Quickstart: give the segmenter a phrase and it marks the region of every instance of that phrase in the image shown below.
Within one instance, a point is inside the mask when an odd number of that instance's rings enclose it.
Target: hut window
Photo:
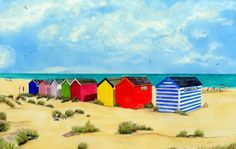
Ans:
[[[141,90],[147,90],[147,86],[143,86],[142,85]]]
[[[185,88],[185,91],[190,91],[197,90],[197,87],[189,87]]]

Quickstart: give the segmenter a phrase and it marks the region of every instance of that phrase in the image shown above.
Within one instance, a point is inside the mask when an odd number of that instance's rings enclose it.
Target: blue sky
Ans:
[[[166,1],[162,0],[95,0],[49,0],[45,1],[35,0],[18,0],[12,1],[4,0],[0,0],[0,72],[39,73],[236,73],[236,26],[236,1],[226,0],[222,1],[216,0],[201,0],[197,1],[193,0],[170,0]]]

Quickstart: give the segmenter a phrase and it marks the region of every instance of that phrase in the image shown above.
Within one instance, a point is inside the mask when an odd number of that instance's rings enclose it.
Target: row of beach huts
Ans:
[[[152,104],[152,85],[147,77],[121,77],[119,78],[104,78],[101,82],[97,83],[95,79],[86,79],[82,78],[70,79],[39,80],[33,80],[29,82],[29,93],[36,95],[45,95],[57,97],[62,97],[75,100],[83,101],[87,101],[98,100],[106,106],[113,106],[118,105],[119,107],[136,109],[142,108],[147,104]],[[201,107],[202,93],[202,83],[195,77],[167,77],[155,86],[156,90],[156,106],[158,107],[158,111],[163,112],[175,112],[178,110],[185,112],[188,112],[197,109]]]

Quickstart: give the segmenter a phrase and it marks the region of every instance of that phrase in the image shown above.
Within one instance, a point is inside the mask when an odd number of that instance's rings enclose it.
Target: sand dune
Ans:
[[[12,109],[3,104],[0,104],[0,111],[6,112],[8,116],[8,121],[11,123],[12,127],[8,132],[0,133],[0,136],[5,136],[15,131],[19,128],[31,128],[37,130],[39,134],[39,138],[24,145],[23,148],[28,149],[44,149],[46,148],[51,149],[55,148],[59,149],[76,148],[79,142],[87,142],[89,146],[89,149],[102,149],[106,148],[117,149],[142,149],[146,148],[151,149],[165,149],[171,147],[184,148],[188,148],[192,149],[203,146],[206,147],[234,142],[236,139],[235,115],[236,117],[236,102],[235,98],[236,94],[236,90],[231,90],[221,93],[207,93],[203,95],[204,102],[208,103],[209,107],[192,112],[187,116],[183,116],[175,114],[170,114],[154,112],[149,109],[142,109],[138,110],[126,109],[115,107],[105,107],[89,103],[85,103],[81,102],[75,103],[70,102],[64,103],[54,100],[47,101],[47,103],[52,103],[55,107],[54,109],[26,103],[23,102],[23,105],[15,109]],[[116,132],[119,123],[125,121],[131,121],[153,127],[154,131],[148,132],[140,131],[131,135],[118,135]],[[80,135],[71,137],[63,137],[62,135],[70,131],[71,126],[78,126],[83,125],[88,119],[97,127],[101,130],[100,132]],[[67,109],[74,109],[79,107],[85,111],[85,115],[76,115],[72,118],[68,118],[67,120],[53,121],[51,117],[51,112],[56,109],[63,111]],[[206,138],[176,138],[175,136],[179,131],[186,130],[191,133],[196,129],[202,129],[205,133]],[[86,117],[86,114],[91,114],[90,118]]]

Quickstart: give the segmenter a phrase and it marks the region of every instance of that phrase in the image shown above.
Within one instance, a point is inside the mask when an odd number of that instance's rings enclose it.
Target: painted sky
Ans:
[[[180,1],[170,0],[166,1],[162,0],[73,0],[16,0],[12,1],[6,0],[0,0],[0,72],[25,72],[29,73],[33,72],[50,73],[236,73],[236,0],[201,0],[197,1],[187,0]]]

